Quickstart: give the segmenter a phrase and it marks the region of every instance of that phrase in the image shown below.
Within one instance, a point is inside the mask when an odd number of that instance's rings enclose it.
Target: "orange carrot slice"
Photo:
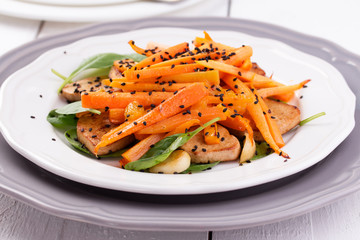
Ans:
[[[124,71],[129,69],[136,65],[136,62],[134,60],[130,59],[126,59],[122,60],[118,60],[114,61],[113,65],[120,73],[124,72]]]
[[[164,84],[162,83],[140,83],[122,82],[114,81],[116,82],[112,82],[110,86],[121,89],[124,92],[140,91],[141,92],[143,91],[148,92],[152,91],[167,92],[174,92],[186,87],[192,84],[193,83],[177,83],[173,84],[172,82]]]
[[[118,109],[109,109],[109,118],[110,122],[116,124],[120,124],[124,122],[125,120],[125,109],[121,108],[116,108]]]
[[[204,129],[204,140],[206,144],[210,145],[219,144],[220,142],[220,140],[217,129],[217,123],[214,123]]]
[[[273,80],[269,78],[255,73],[250,71],[245,71],[240,68],[222,62],[210,60],[211,61],[196,61],[196,63],[200,64],[205,67],[219,70],[220,71],[230,74],[241,79],[241,80],[249,82],[256,81],[269,83],[274,82]]]
[[[292,85],[286,86],[280,86],[276,87],[259,89],[257,92],[259,96],[263,97],[264,98],[271,96],[277,95],[281,95],[285,94],[292,93],[297,90],[301,89],[306,84],[312,80],[305,80],[300,83]]]
[[[114,108],[125,108],[130,102],[135,101],[142,105],[146,107],[155,105],[159,105],[163,101],[171,97],[174,93],[166,92],[153,92],[149,93],[145,92],[134,92],[130,93],[116,92],[111,93],[107,92],[90,92],[87,94],[82,94],[81,99],[83,108],[92,108],[96,109],[103,108],[107,107],[111,109]]]
[[[200,125],[200,120],[196,119],[192,119],[188,121],[183,123],[167,134],[166,135],[165,137],[181,133],[186,133],[191,127],[196,125]]]
[[[129,103],[126,107],[124,111],[124,116],[126,117],[126,121],[132,121],[142,116],[146,113],[143,105],[140,104],[136,101],[132,101],[134,102]]]
[[[180,55],[189,50],[189,43],[185,42],[174,46],[170,47],[151,56],[143,60],[137,64],[132,68],[133,70],[137,69],[141,69],[163,61],[169,59],[171,59],[179,55]]]
[[[124,72],[126,80],[126,81],[130,80],[138,80],[138,81],[149,78],[158,78],[159,80],[164,76],[176,75],[177,74],[193,72],[204,69],[203,65],[198,64],[194,63],[196,64],[187,64],[183,65],[169,66],[154,68],[148,68],[140,70],[135,70],[131,69]]]
[[[134,44],[136,43],[132,40],[128,42],[128,43],[135,52],[139,54],[144,55],[148,57],[153,56],[151,55],[155,54],[155,50],[151,51],[152,50],[146,50],[139,47]]]
[[[225,83],[227,83],[234,91],[239,93],[243,92],[246,95],[250,97],[252,101],[248,104],[247,109],[252,118],[264,139],[276,153],[285,158],[290,158],[286,153],[282,151],[275,141],[271,133],[269,126],[265,117],[264,112],[259,101],[260,96],[254,95],[250,89],[241,81],[237,78],[235,79],[231,76],[228,75],[223,79]]]
[[[107,80],[104,85],[106,85],[110,86],[112,82],[126,82],[124,81],[131,82],[152,83],[186,83],[203,82],[207,82],[211,85],[219,85],[220,83],[219,72],[218,70],[213,70],[209,71],[193,72],[161,77],[160,79],[158,78],[150,78],[144,79],[140,81],[137,79],[126,79],[122,78],[118,79],[112,79],[111,83],[110,80],[106,79]],[[271,86],[275,86],[277,85],[273,85]],[[114,86],[116,85],[111,85]]]
[[[126,165],[127,163],[135,161],[141,158],[141,156],[145,154],[151,147],[153,145],[162,139],[166,135],[164,134],[154,134],[147,137],[139,142],[124,153],[122,155],[123,159],[120,160],[122,165]]]

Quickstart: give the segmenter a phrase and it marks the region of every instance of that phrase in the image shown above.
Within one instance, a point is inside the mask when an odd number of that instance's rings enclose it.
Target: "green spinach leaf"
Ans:
[[[70,129],[65,132],[65,136],[68,141],[74,148],[79,150],[87,154],[94,156],[83,144],[78,141],[77,132],[78,131],[74,128]]]
[[[189,168],[182,172],[180,173],[185,174],[191,173],[198,172],[199,172],[210,169],[220,163],[220,161],[215,162],[206,164],[191,164]]]
[[[66,105],[62,107],[55,110],[57,114],[74,114],[82,112],[86,112],[87,111],[100,115],[101,113],[101,111],[89,108],[83,108],[81,102],[82,101],[78,101]]]
[[[168,158],[171,153],[191,139],[194,136],[206,127],[219,120],[221,118],[215,118],[202,126],[193,131],[188,133],[178,134],[167,137],[163,139],[157,143],[146,153],[137,161],[131,162],[125,165],[125,169],[138,171],[147,169],[160,163],[164,161]]]
[[[256,142],[256,152],[252,159],[250,160],[256,160],[265,157],[270,154],[274,152],[270,147],[265,141],[261,142]]]
[[[67,78],[65,78],[62,84],[58,90],[58,93],[60,93],[62,89],[66,84],[71,83],[74,78],[81,73],[87,70],[92,69],[97,69],[98,73],[96,71],[89,75],[87,75],[87,77],[94,76],[98,76],[103,75],[108,73],[115,60],[121,60],[129,58],[135,61],[140,61],[145,58],[147,57],[144,56],[139,54],[135,54],[121,55],[113,53],[101,53],[84,60]],[[61,74],[58,73],[54,70],[52,70],[56,75],[63,79]]]
[[[302,126],[311,121],[319,117],[326,115],[326,114],[325,112],[321,112],[317,114],[316,114],[301,121],[300,120],[299,126]]]
[[[72,128],[76,127],[78,118],[76,118],[75,114],[61,114],[56,112],[56,109],[55,109],[51,111],[50,111],[47,117],[47,121],[53,125],[54,127],[63,129]]]

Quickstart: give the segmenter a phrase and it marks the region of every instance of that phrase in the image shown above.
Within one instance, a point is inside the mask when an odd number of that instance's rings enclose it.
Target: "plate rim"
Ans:
[[[245,20],[222,18],[200,18],[201,23],[211,22],[213,27],[225,27],[231,25],[237,25],[239,28],[244,27],[254,27],[258,30],[263,30],[277,36],[292,34],[292,38],[298,38],[312,42],[320,43],[327,46],[333,50],[335,55],[341,55],[355,63],[353,67],[359,72],[360,70],[359,66],[360,60],[358,56],[329,41],[303,34],[297,33],[285,28],[260,22]],[[281,214],[267,216],[266,219],[254,219],[247,223],[236,221],[229,219],[230,223],[225,226],[220,224],[216,224],[216,220],[212,225],[205,229],[214,229],[219,230],[232,229],[236,225],[237,228],[242,227],[254,226],[259,224],[263,224],[284,219],[289,217],[295,216],[322,206],[338,199],[359,189],[360,187],[352,185],[332,195],[317,202],[310,204],[305,202],[302,209],[297,209],[292,211],[288,209],[281,212]],[[14,186],[7,186],[0,182],[0,189],[11,196],[16,197],[33,206],[59,216],[95,223],[99,224],[99,219],[83,212],[74,214],[71,214],[71,211],[51,206],[42,199],[34,199],[33,196],[20,192]],[[42,49],[46,46],[39,46],[43,42],[47,42],[57,38],[66,38],[66,36],[79,37],[94,28],[105,27],[107,24],[99,24],[79,30],[42,39],[31,42],[11,51],[0,58],[0,74],[3,70],[5,58],[8,62],[13,59],[11,55],[16,52],[21,50],[25,50],[34,45],[38,47],[32,51]],[[156,23],[166,25],[179,25],[176,21],[179,18],[156,18],[152,19],[147,19],[141,21],[128,22],[130,28],[144,27],[147,21],[148,25],[153,20],[152,24]],[[142,223],[147,225],[141,227],[137,224],[129,226],[122,222],[115,221],[110,219],[110,222],[104,223],[103,225],[114,227],[113,223],[117,223],[116,227],[126,227],[134,229],[147,228],[152,229],[148,222]],[[181,18],[185,27],[200,29],[199,25],[199,18]],[[168,230],[185,230],[178,223],[162,223],[169,226]],[[96,35],[104,31],[102,30],[91,33]],[[203,229],[199,226],[195,226],[199,229]],[[182,221],[182,224],[187,223]],[[190,231],[195,229],[191,228]],[[190,27],[188,25],[190,21]]]
[[[72,6],[66,5],[42,4],[38,4],[34,2],[27,1],[7,0],[2,0],[2,6],[0,9],[0,14],[13,17],[17,17],[23,19],[41,20],[42,21],[66,22],[70,23],[75,22],[81,22],[85,23],[94,22],[102,22],[120,20],[124,18],[133,20],[145,17],[153,17],[158,15],[170,13],[190,7],[204,0],[188,0],[173,4],[163,4],[159,6],[165,8],[157,11],[146,11],[141,15],[127,14],[126,16],[116,13],[121,10],[123,12],[128,13],[134,7],[132,2],[125,3],[98,5],[76,5]],[[147,8],[154,5],[158,6],[156,2],[148,2],[140,2],[140,4],[146,4],[140,7],[147,9]],[[111,14],[105,14],[112,10]],[[50,14],[54,12],[55,10],[56,14]],[[102,19],[98,17],[102,15]],[[60,12],[61,17],[58,16]]]

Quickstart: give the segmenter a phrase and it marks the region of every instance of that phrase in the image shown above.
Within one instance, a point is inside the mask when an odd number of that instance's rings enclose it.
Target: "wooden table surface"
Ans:
[[[332,239],[360,239],[360,192],[357,192],[329,205],[300,216],[293,217],[283,221],[250,228],[227,231],[195,232],[161,232],[135,231],[123,229],[116,229],[74,221],[50,215],[20,202],[15,199],[0,193],[0,238],[5,240],[12,239],[16,240],[23,239],[31,240],[46,239],[141,239],[240,239],[279,239],[283,240]],[[360,36],[357,32],[360,26],[360,15],[357,11],[360,7],[360,2],[355,0],[333,1],[312,1],[308,0],[298,1],[274,0],[270,1],[262,0],[243,1],[239,0],[228,0],[224,1],[208,0],[194,7],[163,16],[218,16],[257,20],[282,26],[297,31],[327,39],[334,42],[356,54],[360,54]],[[0,56],[8,51],[32,40],[85,26],[93,23],[66,23],[19,19],[11,17],[0,15]]]

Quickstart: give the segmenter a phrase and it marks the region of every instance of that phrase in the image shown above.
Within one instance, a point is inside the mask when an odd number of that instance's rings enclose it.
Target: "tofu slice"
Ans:
[[[100,78],[93,77],[89,78],[88,78],[77,81],[73,83],[68,84],[62,89],[61,94],[66,100],[70,102],[79,101],[81,100],[81,93],[86,92],[94,92],[100,90],[102,87]]]
[[[114,128],[118,126],[110,122],[108,118],[108,114],[105,112],[100,115],[94,114],[87,114],[79,118],[77,125],[77,130],[78,140],[87,147],[87,149],[93,153],[96,145],[100,142],[102,136],[109,131]],[[105,147],[100,148],[97,155],[105,155],[122,149],[134,142],[134,138],[132,134],[115,142]]]
[[[239,157],[241,147],[239,141],[235,136],[231,135],[227,129],[219,125],[218,126],[218,131],[220,135],[221,140],[219,144],[207,145],[204,140],[203,131],[196,135],[185,144],[181,148],[189,154],[191,158],[191,162],[196,163],[209,163],[219,161],[228,161],[237,160]]]

